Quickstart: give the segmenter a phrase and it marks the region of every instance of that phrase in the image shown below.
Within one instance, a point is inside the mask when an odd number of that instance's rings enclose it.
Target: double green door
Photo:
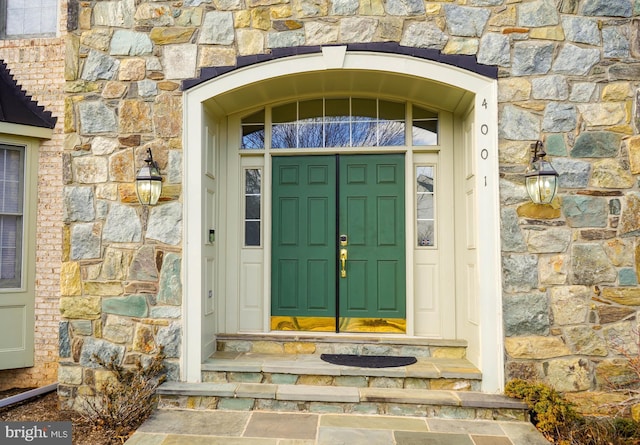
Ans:
[[[272,193],[271,328],[275,330],[332,331],[339,332],[406,332],[404,154],[383,155],[341,155],[273,157]]]

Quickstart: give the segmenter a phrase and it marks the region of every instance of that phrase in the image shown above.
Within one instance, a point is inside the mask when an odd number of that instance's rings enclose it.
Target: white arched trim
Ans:
[[[202,222],[203,195],[202,170],[207,161],[204,148],[210,144],[207,114],[222,116],[275,99],[315,92],[322,93],[325,86],[320,83],[309,86],[308,78],[321,79],[336,72],[383,73],[396,83],[397,78],[410,79],[414,84],[437,83],[452,90],[467,92],[475,97],[475,128],[473,157],[476,167],[476,213],[478,301],[480,325],[480,368],[483,374],[482,390],[486,392],[502,391],[504,379],[501,289],[500,232],[497,115],[497,81],[450,65],[408,56],[385,53],[346,51],[346,47],[329,47],[319,53],[282,58],[237,69],[190,88],[184,93],[183,122],[184,190],[183,317],[182,379],[191,382],[200,381],[202,356],[203,328],[202,317],[206,291],[204,287],[203,245],[208,229]],[[291,81],[313,75],[298,83]],[[458,111],[453,104],[451,111]]]

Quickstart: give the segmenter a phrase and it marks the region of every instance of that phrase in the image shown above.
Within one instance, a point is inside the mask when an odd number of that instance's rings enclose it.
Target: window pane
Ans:
[[[260,221],[245,221],[245,246],[260,246]]]
[[[405,127],[404,122],[380,122],[378,125],[378,146],[400,146],[405,145]]]
[[[297,147],[314,148],[323,147],[323,130],[322,125],[321,120],[316,123],[301,123],[298,127],[298,142]]]
[[[422,166],[417,168],[417,192],[433,192],[434,190],[433,182],[434,176],[434,171],[433,167],[429,166]]]
[[[6,33],[8,36],[12,36],[25,34],[24,31],[25,13],[25,9],[21,9],[13,8],[9,5],[7,9],[6,28]]]
[[[242,120],[242,124],[264,124],[265,120],[265,113],[264,109],[243,118]]]
[[[250,125],[242,127],[242,149],[260,149],[264,148],[264,141],[265,135],[264,126]]]
[[[256,196],[245,196],[246,216],[246,220],[260,220],[260,195]]]
[[[438,113],[421,107],[415,106],[413,106],[412,109],[413,118],[414,120],[429,119],[437,119],[438,117]]]
[[[377,118],[377,104],[375,99],[365,99],[353,98],[352,101],[352,113],[354,120],[369,120],[372,118]]]
[[[20,213],[22,210],[22,160],[21,151],[4,146],[0,146],[0,212],[7,213]]]
[[[412,143],[416,146],[422,146],[437,145],[438,141],[438,116],[437,112],[431,111],[414,105],[412,108],[413,117],[412,134]]]
[[[265,128],[265,111],[263,109],[259,111],[243,118],[242,121],[242,143],[241,147],[244,149],[260,149],[264,148]]]
[[[245,171],[245,192],[247,195],[256,194],[260,195],[261,191],[261,171],[258,169],[250,169]]]
[[[57,14],[55,13],[51,14],[52,8],[58,8],[54,1],[54,5],[50,7],[42,6],[44,7],[40,10],[41,14],[40,23],[40,28],[39,32],[42,33],[54,34],[57,29]],[[47,3],[44,0],[43,3]]]
[[[299,105],[299,119],[302,120],[310,118],[321,118],[323,115],[323,99],[315,99],[317,100],[302,101]]]
[[[350,127],[350,123],[343,123],[341,118],[336,118],[336,121],[328,121],[325,125],[326,136],[325,147],[346,147],[351,146]]]
[[[422,247],[430,246],[434,246],[434,221],[418,221],[417,226],[418,234],[418,245]]]
[[[346,117],[350,116],[349,101],[348,97],[343,99],[326,99],[326,110],[325,112],[326,116],[337,117]]]
[[[297,148],[297,125],[292,123],[287,124],[272,125],[272,139],[271,144],[272,148]]]
[[[412,131],[413,135],[412,139],[413,145],[418,146],[422,146],[437,145],[438,141],[437,129],[438,121],[414,121],[413,124]]]
[[[261,169],[247,169],[245,172],[245,184],[244,188],[245,192],[245,202],[244,215],[245,231],[244,235],[245,241],[245,246],[259,246],[261,237],[260,231],[261,221]]]
[[[21,151],[13,149],[15,150],[7,150],[6,155],[6,165],[7,170],[4,177],[9,178],[16,180],[20,177],[21,161]]]
[[[386,120],[399,120],[404,121],[405,117],[405,103],[399,102],[395,102],[380,100],[379,103],[379,118]]]
[[[297,112],[297,103],[295,102],[272,108],[272,119],[273,123],[285,123],[294,122],[298,119]]]
[[[352,144],[354,147],[377,146],[377,123],[374,121],[361,121],[359,122],[354,122],[352,126]]]
[[[21,239],[22,235],[21,230],[22,222],[22,218],[17,216],[5,216],[0,216],[0,288],[12,288],[19,287],[21,283]]]
[[[428,219],[432,220],[434,217],[434,206],[433,195],[429,194],[419,194],[417,198],[417,219]]]
[[[21,200],[20,197],[20,188],[18,182],[8,181],[4,181],[2,189],[0,191],[0,197],[2,204],[0,211],[7,213],[17,213],[20,211],[19,206]]]

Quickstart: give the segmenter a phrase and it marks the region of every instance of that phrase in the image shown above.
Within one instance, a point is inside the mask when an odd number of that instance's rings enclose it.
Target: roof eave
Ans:
[[[53,134],[53,129],[49,128],[39,127],[20,124],[11,123],[7,122],[0,122],[0,134],[9,134],[11,135],[27,137],[39,139],[51,139]]]

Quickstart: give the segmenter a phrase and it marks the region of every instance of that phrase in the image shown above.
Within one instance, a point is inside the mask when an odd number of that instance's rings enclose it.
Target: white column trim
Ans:
[[[183,285],[182,318],[183,327],[181,365],[181,380],[189,382],[200,382],[202,357],[201,345],[202,337],[201,313],[203,305],[201,299],[203,294],[202,235],[204,229],[201,216],[202,190],[201,174],[202,168],[202,148],[207,146],[203,136],[205,131],[204,112],[202,102],[195,100],[191,100],[189,95],[185,94],[183,100],[183,121],[184,125],[183,158],[184,167],[183,182],[183,221],[184,227],[183,244],[182,281]]]

